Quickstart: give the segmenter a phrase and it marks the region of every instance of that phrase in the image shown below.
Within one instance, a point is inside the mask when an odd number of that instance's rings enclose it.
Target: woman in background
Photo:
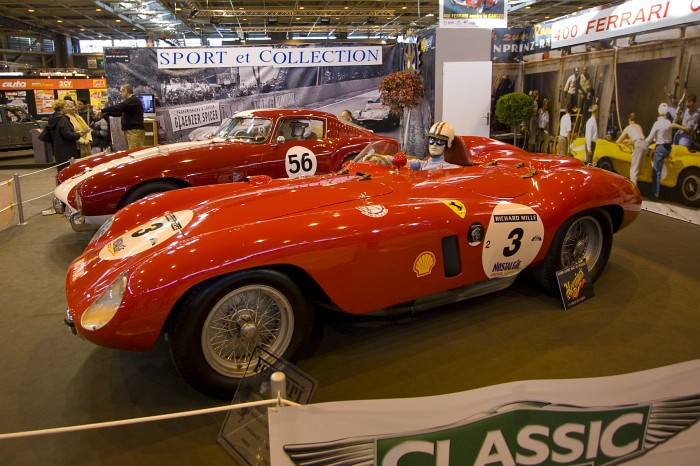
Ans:
[[[69,119],[65,113],[66,100],[55,100],[52,106],[54,112],[49,118],[47,125],[51,133],[54,158],[57,163],[56,169],[60,171],[71,158],[78,158],[80,155],[76,142],[84,135],[75,131]]]
[[[92,140],[91,129],[82,117],[77,112],[77,107],[74,101],[65,101],[65,114],[69,119],[73,126],[74,130],[82,135],[77,142],[77,146],[81,157],[85,157],[92,154]]]

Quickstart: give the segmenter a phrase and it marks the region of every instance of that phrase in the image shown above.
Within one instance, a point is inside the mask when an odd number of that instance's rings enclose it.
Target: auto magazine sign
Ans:
[[[671,366],[626,375],[585,379],[515,382],[454,394],[422,398],[341,402],[273,409],[269,413],[271,460],[274,465],[303,464],[304,458],[314,458],[316,465],[342,464],[349,465],[413,466],[492,465],[582,465],[599,466],[616,464],[647,465],[671,464],[684,465],[695,464],[700,448],[700,359]]]

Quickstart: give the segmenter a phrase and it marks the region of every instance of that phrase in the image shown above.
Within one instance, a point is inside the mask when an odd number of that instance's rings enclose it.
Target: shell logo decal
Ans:
[[[435,256],[431,251],[425,251],[418,256],[414,262],[413,269],[417,276],[418,277],[429,275],[431,273],[436,261]]]
[[[189,210],[184,210],[173,213],[166,213],[162,216],[143,224],[136,228],[125,233],[107,244],[100,250],[99,255],[100,259],[105,260],[120,260],[143,252],[165,241],[173,236],[190,223],[194,215],[193,211]]]

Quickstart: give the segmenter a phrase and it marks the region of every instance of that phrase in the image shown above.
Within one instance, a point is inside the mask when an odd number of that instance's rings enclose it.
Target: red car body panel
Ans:
[[[108,230],[86,248],[85,252],[71,264],[66,283],[68,308],[79,334],[100,345],[131,350],[149,350],[162,332],[168,316],[187,292],[202,282],[222,275],[263,267],[301,271],[318,285],[333,305],[348,313],[364,314],[439,293],[501,277],[500,243],[505,215],[526,212],[522,225],[529,239],[513,259],[522,260],[522,269],[543,260],[559,226],[573,214],[597,207],[609,210],[615,231],[627,226],[639,213],[641,201],[638,189],[626,178],[585,165],[573,158],[529,154],[505,143],[477,137],[463,137],[475,165],[451,169],[418,172],[360,163],[345,165],[349,172],[294,179],[253,178],[247,182],[180,190],[157,194],[119,210]],[[118,312],[106,326],[94,331],[80,327],[81,315],[121,273],[127,273],[128,283]],[[142,251],[122,256],[117,245],[158,228],[170,235],[142,243]],[[458,237],[458,273],[446,274],[442,238]],[[484,227],[483,241],[469,245],[462,239],[476,222]],[[155,220],[168,213],[188,221],[171,231]]]
[[[273,123],[271,131],[264,142],[254,143],[233,140],[207,141],[200,146],[167,151],[168,146],[162,146],[164,154],[135,159],[95,174],[73,186],[67,196],[67,202],[76,208],[76,193],[80,194],[82,215],[89,217],[111,215],[117,211],[124,196],[129,190],[143,183],[156,180],[169,180],[182,187],[189,187],[232,182],[246,176],[267,175],[276,178],[289,176],[285,167],[286,152],[293,147],[302,147],[311,151],[317,158],[316,174],[327,173],[339,169],[345,157],[359,152],[371,141],[390,139],[356,127],[344,124],[330,113],[312,110],[255,110],[244,113],[257,117],[271,119]],[[279,145],[274,138],[280,123],[287,118],[315,118],[325,121],[325,133],[314,140],[288,140]],[[132,149],[124,151],[82,159],[61,171],[57,176],[58,185],[102,164],[125,157],[142,149]]]

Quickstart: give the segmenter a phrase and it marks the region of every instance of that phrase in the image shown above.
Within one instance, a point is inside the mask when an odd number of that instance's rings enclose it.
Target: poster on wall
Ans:
[[[54,90],[35,90],[34,93],[36,109],[38,114],[44,114],[53,113],[52,105],[55,100]]]
[[[440,22],[440,27],[470,27],[493,28],[503,28],[507,27],[507,14],[506,1],[500,0],[439,0]]]
[[[98,110],[103,108],[107,106],[108,98],[107,89],[90,89],[90,103],[93,108]]]
[[[28,109],[27,95],[27,91],[4,91],[4,101],[6,104],[20,107],[26,110]]]
[[[384,76],[396,70],[401,64],[403,48],[399,45],[327,47],[312,44],[294,46],[226,47],[105,49],[105,65],[108,101],[115,104],[120,100],[118,86],[126,82],[133,85],[135,94],[154,94],[156,98],[156,119],[159,123],[159,142],[166,143],[185,141],[204,137],[217,128],[221,121],[241,111],[259,108],[312,108],[339,115],[343,109],[355,114],[377,104],[379,94],[377,86]],[[399,138],[399,126],[387,119],[387,125],[378,132]]]

